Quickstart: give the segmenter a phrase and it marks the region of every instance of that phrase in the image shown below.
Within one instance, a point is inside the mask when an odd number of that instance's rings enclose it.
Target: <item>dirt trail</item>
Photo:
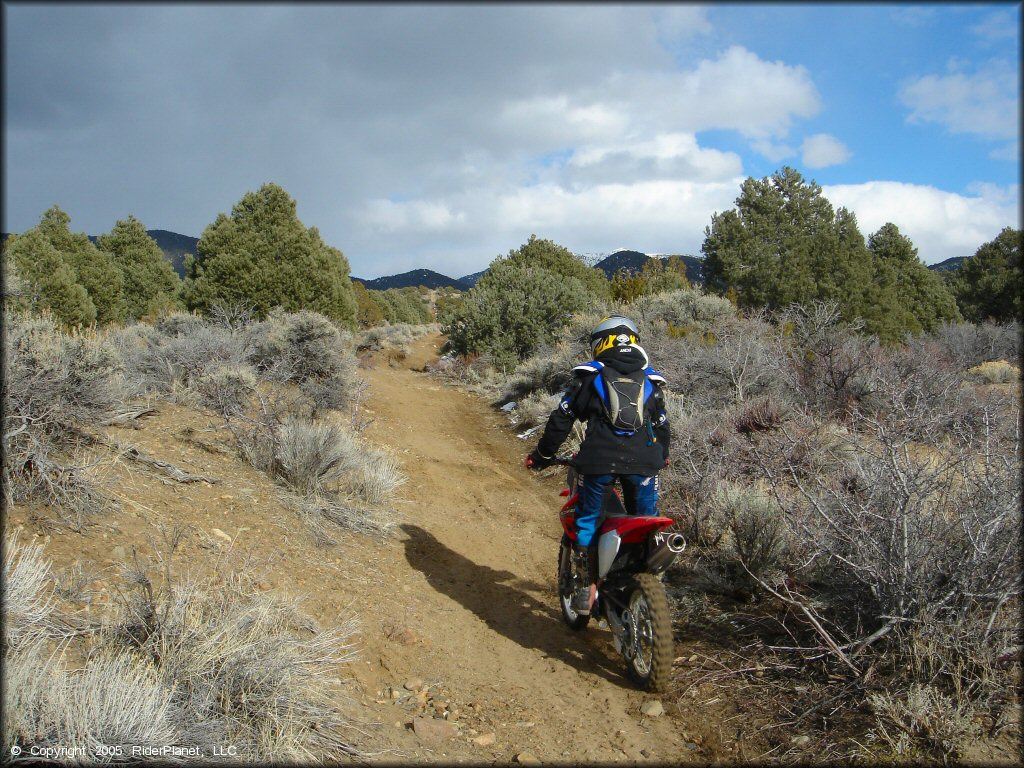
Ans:
[[[439,758],[510,761],[524,752],[544,762],[580,760],[590,762],[707,760],[707,756],[688,748],[680,725],[667,716],[648,718],[639,709],[651,697],[634,689],[625,677],[622,661],[613,652],[608,631],[593,626],[581,634],[572,633],[561,621],[555,590],[555,562],[560,530],[556,514],[561,483],[557,477],[537,478],[521,466],[527,446],[510,433],[501,416],[476,397],[441,385],[416,369],[436,354],[439,337],[424,337],[399,369],[380,364],[370,371],[372,424],[364,436],[398,456],[409,483],[401,490],[402,531],[398,545],[382,553],[380,567],[398,589],[373,596],[361,609],[369,629],[379,621],[379,639],[364,638],[371,657],[361,677],[369,687],[401,686],[408,676],[443,686],[466,719],[462,736],[431,748],[407,730],[395,704],[379,718],[412,738],[394,740],[404,759],[427,760]],[[494,746],[481,747],[473,740],[494,732]],[[386,638],[390,627],[392,636],[408,629],[407,645]]]

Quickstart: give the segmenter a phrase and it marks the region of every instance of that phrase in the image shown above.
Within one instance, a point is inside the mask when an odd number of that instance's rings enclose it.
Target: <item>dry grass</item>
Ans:
[[[1007,384],[1019,381],[1021,373],[1019,368],[1003,360],[985,362],[968,370],[967,375],[973,379],[988,384]]]
[[[50,635],[53,629],[53,616],[56,607],[49,562],[42,557],[42,547],[32,543],[24,544],[19,542],[16,534],[4,538],[2,601],[4,616],[4,647],[17,648],[34,643]]]
[[[235,746],[235,759],[245,762],[311,762],[355,753],[343,736],[350,727],[336,706],[345,684],[340,665],[355,658],[356,619],[352,617],[333,629],[323,630],[301,612],[299,602],[257,590],[252,580],[223,561],[219,573],[203,580],[173,579],[166,556],[160,584],[147,565],[124,569],[128,585],[112,618],[103,627],[91,626],[55,649],[47,640],[54,634],[47,629],[59,610],[48,582],[49,566],[37,548],[8,539],[5,561],[4,744],[5,751],[13,745],[62,749],[66,760],[118,762],[116,748],[181,746],[198,747],[200,762],[210,758],[215,747]],[[70,654],[85,658],[84,666],[71,670],[65,661]],[[174,532],[165,537],[173,551]]]

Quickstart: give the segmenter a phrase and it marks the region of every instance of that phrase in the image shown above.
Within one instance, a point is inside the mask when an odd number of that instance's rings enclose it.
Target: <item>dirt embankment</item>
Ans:
[[[395,537],[382,541],[344,534],[334,547],[318,548],[267,478],[236,459],[220,438],[214,418],[162,402],[139,430],[112,428],[110,435],[156,458],[219,480],[215,484],[168,482],[124,463],[110,469],[122,508],[82,535],[55,531],[46,537],[46,552],[58,570],[77,566],[93,577],[91,611],[110,600],[117,565],[134,557],[153,558],[160,547],[159,526],[188,525],[193,530],[173,560],[178,572],[208,569],[229,556],[259,573],[260,587],[303,598],[304,609],[326,628],[354,614],[360,617],[359,657],[346,671],[355,679],[342,706],[359,726],[349,739],[370,761],[409,762],[703,762],[742,755],[720,751],[719,717],[681,719],[671,700],[664,699],[665,715],[645,716],[640,707],[659,697],[638,692],[625,677],[622,661],[613,652],[608,631],[592,627],[577,635],[562,625],[555,594],[555,559],[560,531],[556,515],[560,478],[532,476],[520,463],[528,447],[511,434],[496,411],[473,396],[444,386],[418,370],[436,353],[439,337],[423,337],[412,355],[395,367],[380,359],[364,373],[371,385],[364,438],[395,455],[408,479],[394,502],[401,520]],[[35,530],[25,510],[11,510],[7,525]]]

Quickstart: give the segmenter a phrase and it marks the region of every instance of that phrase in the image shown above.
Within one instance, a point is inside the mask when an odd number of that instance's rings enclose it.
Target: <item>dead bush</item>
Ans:
[[[357,386],[356,359],[350,342],[328,318],[315,312],[305,311],[286,313],[278,310],[272,312],[266,321],[251,326],[247,333],[249,349],[247,358],[261,376],[271,381],[296,385],[307,398],[310,406],[309,416],[315,416],[322,410],[339,409],[345,406]]]
[[[970,369],[966,372],[969,378],[988,384],[1009,384],[1020,380],[1020,369],[1005,360],[996,360],[983,363]]]
[[[573,367],[585,361],[580,352],[570,343],[562,341],[552,346],[544,346],[525,361],[521,362],[502,384],[501,402],[519,401],[535,393],[542,395],[560,394],[571,381]]]
[[[121,347],[126,371],[131,378],[140,383],[143,391],[164,394],[179,393],[183,390],[195,391],[200,380],[207,372],[220,367],[238,367],[245,364],[246,347],[244,338],[221,327],[212,325],[197,317],[178,313],[167,317],[156,325],[157,335],[130,330],[111,333]]]
[[[363,351],[378,352],[390,347],[398,348],[408,353],[411,349],[411,343],[416,339],[430,332],[438,332],[439,328],[436,324],[426,325],[411,325],[403,323],[375,326],[359,332],[355,339],[355,347],[357,351]]]
[[[20,557],[5,574],[5,587],[21,608],[5,616],[6,636],[29,640],[4,648],[4,746],[63,748],[68,762],[113,762],[96,753],[99,747],[122,747],[127,761],[132,761],[131,747],[199,746],[206,761],[216,746],[235,745],[234,759],[246,762],[310,762],[356,753],[342,737],[350,725],[340,714],[336,703],[343,683],[338,666],[353,659],[356,621],[351,618],[325,632],[299,610],[299,602],[259,591],[248,568],[234,571],[222,560],[220,572],[203,580],[175,580],[166,564],[157,587],[146,564],[125,568],[128,586],[107,625],[86,627],[88,656],[82,669],[67,669],[63,654],[48,649],[31,610],[46,616],[50,599],[38,584],[49,567],[34,548],[20,548]],[[20,586],[9,586],[8,575]]]
[[[979,729],[973,720],[974,708],[967,704],[955,701],[932,686],[914,684],[903,695],[886,692],[868,694],[868,702],[878,721],[870,736],[886,745],[893,755],[905,759],[958,760],[965,746],[979,735]]]
[[[238,420],[230,425],[243,455],[254,466],[266,472],[298,495],[295,506],[305,520],[312,521],[320,539],[325,540],[323,520],[342,524],[348,529],[379,534],[388,532],[392,526],[391,515],[380,508],[388,503],[395,491],[405,480],[395,461],[384,453],[362,443],[352,430],[336,422],[312,422],[287,417],[283,422]]]
[[[239,415],[245,412],[257,388],[257,378],[255,372],[249,365],[223,365],[204,371],[196,380],[196,388],[202,399],[202,404],[227,418]]]
[[[663,334],[669,326],[681,327],[692,324],[708,325],[737,316],[736,308],[725,298],[706,294],[694,289],[682,289],[676,291],[640,297],[630,308],[638,322],[650,327],[652,331],[660,330]],[[644,333],[649,338],[654,333]]]
[[[209,323],[203,318],[194,314],[178,311],[173,311],[159,317],[154,324],[155,331],[164,337],[177,338],[191,336],[208,327]]]
[[[126,394],[120,359],[111,345],[89,333],[64,334],[47,317],[32,317],[16,312],[8,313],[4,328],[3,429],[3,488],[7,503],[35,500],[54,508],[64,524],[80,529],[84,522],[103,508],[105,501],[90,473],[92,465],[81,453],[80,444],[93,432],[116,416],[123,407]]]
[[[843,420],[852,412],[862,407],[862,403],[871,402],[877,386],[876,371],[884,354],[877,339],[860,334],[861,326],[857,323],[844,323],[835,302],[815,302],[809,307],[795,306],[777,316],[782,338],[779,357],[787,364],[778,367],[793,398],[806,408],[822,416]]]
[[[32,747],[63,750],[64,758],[57,754],[55,762],[116,762],[113,749],[108,757],[103,757],[102,748],[116,748],[128,762],[132,747],[156,749],[182,743],[182,715],[174,705],[172,689],[162,685],[155,670],[125,653],[101,654],[91,659],[84,669],[67,670],[58,658],[38,646],[6,657],[4,668],[4,729],[5,749],[17,745],[27,752]]]
[[[731,553],[741,564],[744,572],[754,579],[761,579],[773,586],[781,581],[786,566],[791,564],[792,558],[787,537],[789,530],[783,518],[783,511],[767,490],[753,486],[740,486],[723,482],[717,490],[715,502],[727,524],[730,533],[729,542]],[[754,589],[754,582],[737,574],[739,582],[749,589]]]
[[[737,433],[748,436],[757,432],[769,431],[779,428],[782,424],[786,417],[783,409],[776,401],[769,397],[765,397],[752,402],[737,413],[732,420],[733,426]]]
[[[42,547],[31,543],[25,544],[19,542],[16,534],[4,537],[4,552],[2,594],[3,618],[3,647],[15,649],[29,645],[53,634],[55,603],[49,562],[42,556]]]
[[[1006,323],[985,322],[980,324],[962,323],[943,323],[933,334],[934,338],[953,362],[958,370],[965,370],[989,361],[1002,360],[1020,360],[1022,355],[1022,340],[1020,324],[1016,321]]]

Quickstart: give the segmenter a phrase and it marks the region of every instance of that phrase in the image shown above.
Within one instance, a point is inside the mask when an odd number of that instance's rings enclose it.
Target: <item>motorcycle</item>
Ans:
[[[557,457],[556,462],[567,467],[566,489],[560,495],[568,498],[559,513],[563,530],[558,557],[558,590],[563,621],[574,631],[584,630],[593,615],[604,618],[611,630],[614,649],[623,655],[629,676],[641,688],[652,692],[664,690],[669,679],[673,657],[673,640],[670,610],[662,576],[687,545],[682,534],[666,531],[675,522],[668,517],[632,515],[628,513],[615,487],[605,493],[597,535],[598,577],[598,596],[590,614],[578,613],[574,606],[574,596],[577,590],[588,585],[588,574],[580,572],[574,553],[576,507],[579,496],[578,475],[570,457]]]

